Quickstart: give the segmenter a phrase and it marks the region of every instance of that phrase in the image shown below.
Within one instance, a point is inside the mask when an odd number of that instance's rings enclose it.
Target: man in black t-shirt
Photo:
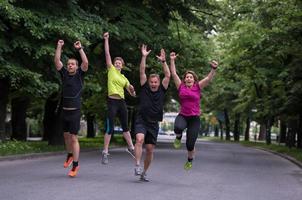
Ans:
[[[62,48],[64,44],[64,40],[59,40],[57,44],[54,61],[56,68],[60,74],[62,79],[63,109],[63,125],[64,137],[66,149],[68,153],[66,160],[64,163],[64,168],[66,168],[73,164],[72,168],[68,174],[71,177],[75,177],[79,169],[78,161],[80,148],[77,136],[78,132],[80,128],[80,122],[81,114],[80,110],[81,104],[81,96],[83,85],[83,78],[84,74],[88,69],[88,60],[82,47],[80,41],[75,42],[74,45],[75,48],[80,54],[82,61],[80,68],[78,66],[78,61],[73,58],[68,59],[67,64],[67,68],[64,68],[61,60],[61,56]]]
[[[139,107],[136,121],[135,122],[135,132],[136,136],[135,153],[136,162],[134,172],[135,170],[135,175],[139,175],[141,181],[149,181],[146,177],[146,172],[150,165],[153,158],[153,153],[155,145],[156,145],[159,128],[159,121],[162,121],[163,116],[163,112],[164,98],[169,84],[170,78],[170,72],[168,66],[166,62],[166,58],[164,49],[161,49],[160,56],[156,56],[162,62],[163,69],[165,76],[161,83],[160,78],[158,74],[151,74],[148,79],[145,73],[146,59],[149,54],[151,50],[147,51],[147,46],[143,44],[141,49],[142,55],[140,66],[140,81],[141,89],[139,97],[140,99]],[[145,142],[146,153],[143,170],[141,169],[140,164],[141,159],[142,155],[142,147]]]

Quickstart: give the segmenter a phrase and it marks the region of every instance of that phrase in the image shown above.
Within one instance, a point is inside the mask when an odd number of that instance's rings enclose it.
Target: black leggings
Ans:
[[[186,146],[188,151],[193,151],[198,135],[200,127],[200,120],[199,116],[184,116],[180,114],[179,113],[175,120],[174,127],[174,131],[177,136],[180,136],[185,128],[187,128],[186,141]]]
[[[106,122],[105,127],[105,132],[108,134],[113,134],[114,132],[114,120],[116,116],[117,114],[119,118],[119,119],[123,132],[125,132],[129,131],[128,126],[128,113],[126,104],[124,99],[114,99],[108,98],[107,103],[108,109],[108,113]]]

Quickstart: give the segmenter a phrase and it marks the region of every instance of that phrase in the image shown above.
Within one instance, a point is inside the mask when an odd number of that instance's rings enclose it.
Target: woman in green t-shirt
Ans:
[[[123,135],[128,145],[127,151],[134,157],[134,148],[128,126],[128,114],[124,94],[124,88],[128,91],[131,96],[136,96],[134,88],[130,83],[126,77],[121,73],[124,64],[124,60],[120,57],[116,57],[113,61],[113,65],[112,63],[109,48],[109,33],[107,32],[103,34],[104,42],[106,62],[108,73],[108,97],[107,104],[108,112],[106,122],[106,127],[104,139],[104,147],[102,153],[102,164],[108,164],[108,153],[109,145],[111,138],[112,133],[113,135],[114,129],[114,119],[118,113],[119,120],[123,130]]]

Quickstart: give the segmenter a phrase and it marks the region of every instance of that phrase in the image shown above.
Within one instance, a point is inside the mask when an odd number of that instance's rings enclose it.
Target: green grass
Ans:
[[[288,156],[292,157],[301,162],[302,162],[302,151],[301,149],[293,148],[288,148],[287,146],[276,144],[272,144],[268,145],[264,142],[260,142],[244,141],[240,141],[239,143],[245,146],[250,147],[256,147],[269,150],[272,151],[287,155]],[[211,138],[207,137],[206,139],[210,141],[220,142],[233,143],[237,143],[233,141],[227,141],[223,140],[223,141],[218,138]]]
[[[65,149],[64,145],[55,146],[51,146],[45,141],[7,141],[5,142],[0,142],[0,156],[4,156],[22,154],[38,153],[53,152],[64,151]],[[103,145],[103,136],[98,136],[94,138],[79,138],[80,145],[81,149],[97,149],[102,147]],[[110,144],[111,147],[125,145],[124,139],[123,139],[122,135],[115,135]]]

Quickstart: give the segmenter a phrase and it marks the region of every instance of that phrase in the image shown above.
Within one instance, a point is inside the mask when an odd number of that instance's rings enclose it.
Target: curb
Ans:
[[[302,169],[302,162],[299,161],[294,158],[289,156],[285,154],[280,153],[278,152],[263,148],[259,147],[253,147],[253,148],[265,151],[281,157],[291,162],[296,165],[300,168]]]
[[[66,151],[60,151],[56,152],[50,152],[40,153],[22,154],[6,156],[0,156],[0,162],[3,161],[11,161],[18,160],[31,159],[45,157],[60,155],[62,155],[66,154]],[[81,152],[88,152],[97,151],[100,149],[98,148],[93,148],[91,149],[81,149]]]

